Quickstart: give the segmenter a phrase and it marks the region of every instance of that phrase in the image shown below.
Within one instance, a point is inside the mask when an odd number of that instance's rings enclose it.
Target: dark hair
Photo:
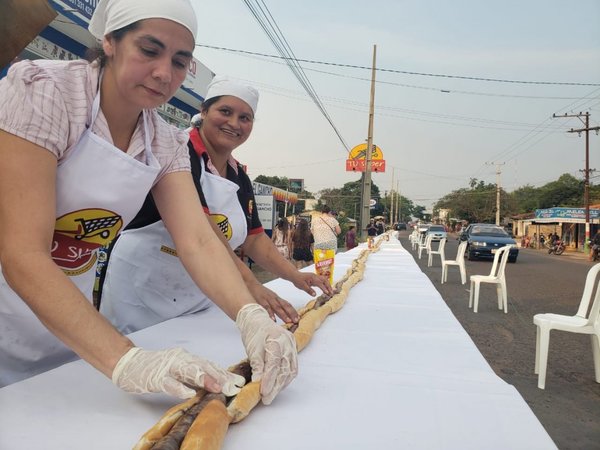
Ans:
[[[329,206],[325,205],[322,208],[322,212],[324,213],[328,213],[332,210],[331,209]]]
[[[200,107],[200,112],[204,112],[206,111],[223,96],[215,96],[217,97],[213,97],[207,100],[204,100]]]
[[[107,61],[107,57],[105,53],[101,43],[100,43],[95,46],[88,49],[85,54],[85,58],[90,62],[92,62],[98,59],[100,62],[100,67],[105,67]],[[117,42],[120,42],[127,33],[134,30],[138,28],[139,24],[139,20],[117,30],[115,30],[108,34],[107,36],[113,39]]]
[[[301,219],[297,222],[297,226],[294,231],[292,236],[292,240],[294,247],[301,248],[308,248],[311,243],[311,234],[307,220]]]

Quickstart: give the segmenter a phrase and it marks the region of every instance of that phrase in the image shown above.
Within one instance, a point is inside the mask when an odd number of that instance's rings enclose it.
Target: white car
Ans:
[[[442,239],[443,238],[447,238],[447,233],[444,226],[440,225],[430,225],[427,231],[427,234],[432,236],[432,241],[438,241]]]

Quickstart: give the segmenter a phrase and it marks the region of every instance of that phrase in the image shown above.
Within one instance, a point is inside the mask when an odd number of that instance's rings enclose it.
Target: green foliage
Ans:
[[[502,217],[531,212],[540,209],[555,207],[579,207],[583,205],[584,182],[569,174],[562,174],[557,181],[550,182],[540,187],[535,187],[528,184],[508,193],[501,189],[500,194],[501,213]],[[471,222],[495,222],[496,188],[495,184],[486,184],[482,181],[471,177],[469,181],[469,187],[453,191],[442,198],[434,205],[434,209],[438,210],[442,208],[450,210],[450,216]],[[600,188],[590,186],[590,203],[595,199],[600,199]]]

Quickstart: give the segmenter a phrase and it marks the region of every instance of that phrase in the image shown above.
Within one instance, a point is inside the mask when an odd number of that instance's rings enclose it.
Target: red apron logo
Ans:
[[[69,276],[79,275],[91,269],[96,262],[98,247],[106,245],[115,238],[123,226],[123,222],[120,216],[111,211],[100,209],[85,209],[65,214],[56,220],[51,254],[55,262]]]

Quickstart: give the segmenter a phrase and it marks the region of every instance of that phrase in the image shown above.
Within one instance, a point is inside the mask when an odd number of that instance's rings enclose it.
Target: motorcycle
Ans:
[[[548,254],[552,254],[553,253],[556,255],[560,255],[564,252],[565,248],[565,245],[563,241],[559,239],[558,239],[556,240],[555,240],[553,245],[550,246],[548,250]]]
[[[594,244],[592,247],[592,261],[595,262],[599,260],[600,260],[600,245]]]

